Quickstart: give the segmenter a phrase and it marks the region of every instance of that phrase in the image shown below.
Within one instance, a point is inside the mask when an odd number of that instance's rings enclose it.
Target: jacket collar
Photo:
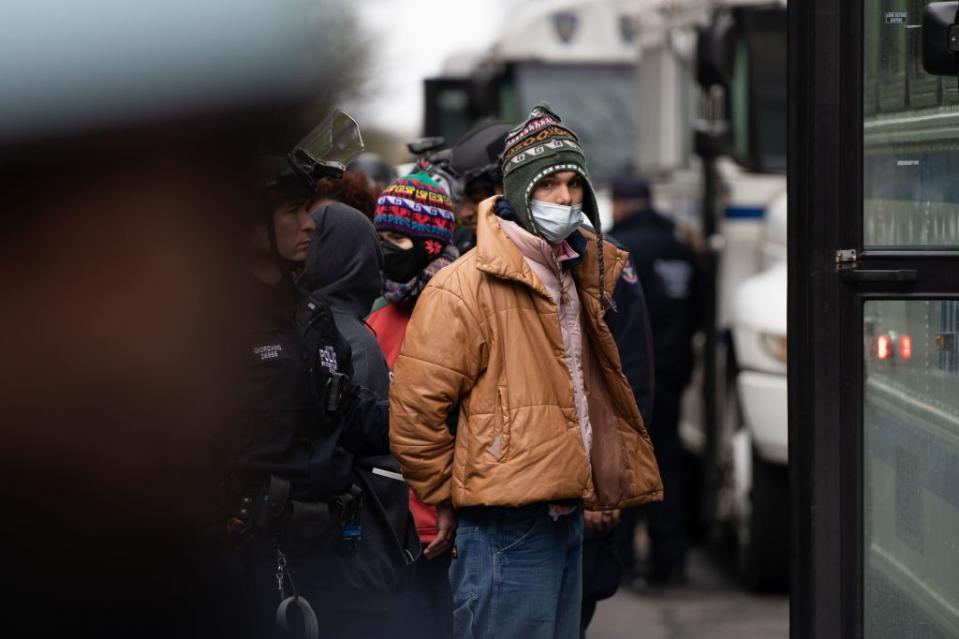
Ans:
[[[580,264],[582,260],[582,255],[586,248],[586,240],[579,231],[575,231],[566,238],[566,242],[573,250],[577,255],[575,259],[564,260],[563,265],[564,269],[574,268]],[[508,201],[505,197],[501,197],[495,201],[493,209],[495,216],[499,219],[513,222],[523,228],[518,216]]]
[[[549,293],[527,264],[520,251],[501,228],[495,209],[500,196],[493,196],[480,203],[477,224],[477,268],[493,276],[522,283],[551,300]],[[596,250],[596,235],[582,227],[566,240],[581,257],[577,260],[572,260],[566,263],[573,268],[573,275],[579,289],[581,298],[585,295],[599,302],[598,261]],[[607,242],[605,246],[606,285],[607,295],[611,296],[628,255]]]
[[[477,222],[477,268],[481,271],[498,278],[511,280],[524,284],[548,299],[552,300],[544,284],[537,278],[528,265],[519,249],[512,242],[500,226],[499,219],[493,211],[498,199],[503,196],[493,196],[480,203]]]

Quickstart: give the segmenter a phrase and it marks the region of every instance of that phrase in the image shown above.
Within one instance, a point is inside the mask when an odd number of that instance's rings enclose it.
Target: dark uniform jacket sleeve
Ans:
[[[624,373],[633,390],[638,407],[646,424],[651,423],[654,391],[654,364],[652,336],[646,303],[642,288],[636,277],[636,271],[631,258],[618,281],[612,296],[619,312],[607,313],[605,320],[615,340],[620,356]]]
[[[352,408],[343,417],[343,428],[340,438],[340,443],[348,450],[358,456],[389,454],[389,401],[385,399],[379,399],[363,394],[357,400]]]

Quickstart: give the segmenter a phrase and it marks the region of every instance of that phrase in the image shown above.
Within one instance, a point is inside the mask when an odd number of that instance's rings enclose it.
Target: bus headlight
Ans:
[[[788,348],[786,336],[768,333],[760,333],[760,342],[765,353],[778,361],[785,363],[787,360]]]

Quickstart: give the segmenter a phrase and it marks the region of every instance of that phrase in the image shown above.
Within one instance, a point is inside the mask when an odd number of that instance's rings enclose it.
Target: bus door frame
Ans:
[[[788,294],[789,458],[791,505],[791,570],[790,635],[795,639],[863,637],[863,302],[877,299],[938,299],[959,297],[959,283],[949,276],[959,263],[959,251],[863,250],[863,0],[795,0],[789,3],[788,120],[789,275]],[[886,274],[870,280],[877,271]]]

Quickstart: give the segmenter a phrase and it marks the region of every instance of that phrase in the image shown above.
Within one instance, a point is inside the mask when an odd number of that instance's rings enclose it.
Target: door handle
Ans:
[[[873,270],[843,269],[839,271],[840,278],[845,281],[854,282],[881,282],[910,283],[918,281],[918,270],[910,269],[884,270]]]

